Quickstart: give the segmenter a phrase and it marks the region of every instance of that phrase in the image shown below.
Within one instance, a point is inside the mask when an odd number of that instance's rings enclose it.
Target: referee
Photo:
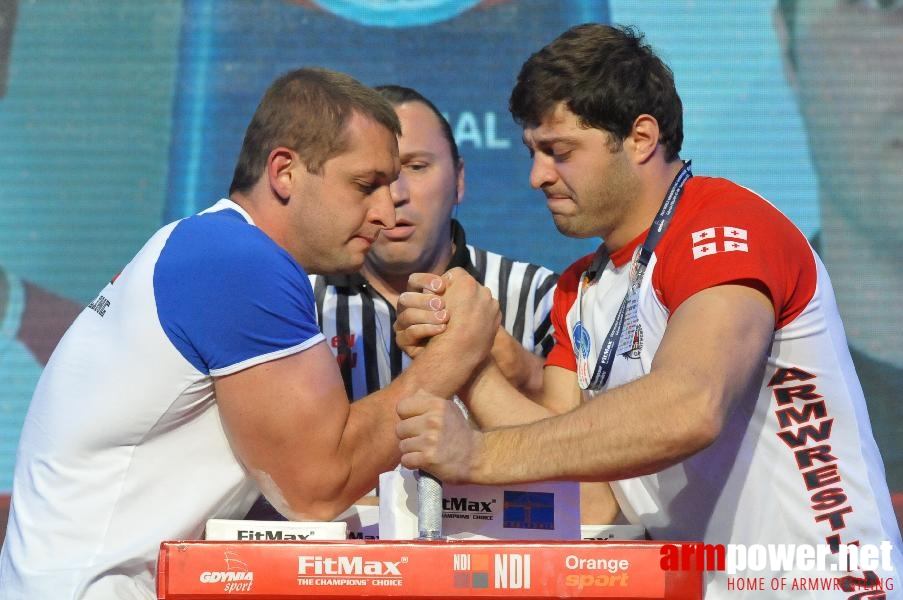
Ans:
[[[526,392],[537,391],[541,383],[543,358],[552,345],[550,314],[556,274],[542,266],[521,262],[467,244],[463,227],[451,216],[464,195],[464,164],[447,121],[431,101],[411,88],[389,85],[376,88],[394,107],[402,125],[399,147],[402,170],[398,180],[390,186],[396,209],[396,227],[383,232],[370,251],[360,274],[311,276],[321,328],[334,351],[350,398],[356,399],[385,386],[405,368],[410,360],[394,342],[393,328],[397,297],[407,289],[408,276],[415,272],[442,273],[453,267],[464,267],[499,300],[503,321],[493,347],[493,357],[511,381]]]

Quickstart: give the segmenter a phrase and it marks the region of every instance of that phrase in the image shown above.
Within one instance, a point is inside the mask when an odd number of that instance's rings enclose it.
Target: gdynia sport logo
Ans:
[[[706,544],[700,543],[666,544],[661,547],[660,567],[666,571],[721,571],[734,578],[728,577],[728,588],[733,589],[779,590],[783,589],[860,590],[893,590],[896,584],[892,555],[893,546],[888,540],[877,545],[867,544],[832,545],[780,544]]]

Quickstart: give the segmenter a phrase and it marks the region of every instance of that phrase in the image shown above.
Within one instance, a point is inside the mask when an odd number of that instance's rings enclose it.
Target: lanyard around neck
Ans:
[[[656,247],[662,238],[670,223],[687,180],[692,176],[688,159],[673,180],[653,221],[648,233],[633,262],[628,289],[602,346],[591,377],[588,372],[588,357],[589,347],[588,340],[582,340],[580,344],[575,344],[578,363],[578,383],[583,390],[597,391],[604,387],[610,375],[629,310],[633,311],[632,320],[636,319],[637,294],[647,266]],[[583,273],[580,279],[578,293],[579,320],[578,329],[582,330],[584,290],[598,279],[611,257],[603,243],[597,252],[588,270]]]

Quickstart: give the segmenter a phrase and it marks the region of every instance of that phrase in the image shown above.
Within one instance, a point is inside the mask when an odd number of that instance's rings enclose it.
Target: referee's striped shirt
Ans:
[[[361,274],[327,276],[317,275],[311,276],[317,307],[319,324],[336,357],[350,399],[355,400],[384,387],[409,364],[410,359],[395,343],[393,326],[396,314],[394,307],[369,285]],[[490,289],[493,296],[499,300],[503,327],[529,351],[545,357],[553,344],[550,314],[557,275],[545,267],[512,260],[501,255],[467,245],[463,228],[457,221],[452,221],[452,233],[455,251],[448,268],[463,267],[477,280]]]

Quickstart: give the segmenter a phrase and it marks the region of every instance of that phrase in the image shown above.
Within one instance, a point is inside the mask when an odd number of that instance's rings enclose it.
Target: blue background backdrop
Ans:
[[[0,265],[12,277],[24,278],[80,304],[86,304],[162,223],[207,207],[226,194],[244,129],[263,91],[276,75],[301,65],[319,65],[346,71],[368,84],[397,83],[419,88],[449,116],[467,166],[467,193],[458,213],[472,243],[560,270],[577,257],[591,251],[599,240],[570,240],[556,233],[541,196],[527,185],[528,155],[507,110],[507,98],[519,66],[528,56],[573,24],[593,20],[636,25],[673,68],[684,103],[686,138],[682,157],[693,159],[694,173],[727,176],[771,199],[809,235],[819,228],[815,181],[795,101],[785,81],[771,19],[772,0],[677,0],[665,3],[588,0],[417,0],[377,3],[355,0],[288,1],[284,0],[160,0],[153,2],[100,0],[19,2],[7,62],[6,93],[0,100]],[[7,319],[0,328],[0,492],[9,488],[18,432],[41,366],[14,338],[15,323]],[[389,5],[413,8],[407,13],[378,11]]]

